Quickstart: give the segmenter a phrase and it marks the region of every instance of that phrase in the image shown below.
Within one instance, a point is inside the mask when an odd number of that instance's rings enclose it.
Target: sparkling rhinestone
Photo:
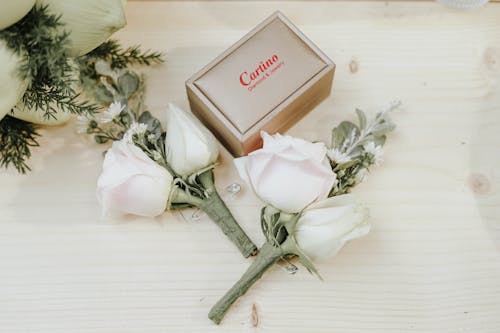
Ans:
[[[191,218],[194,221],[198,221],[203,217],[204,213],[204,212],[199,209],[198,209],[192,213]]]
[[[298,267],[292,264],[290,264],[285,267],[286,272],[292,275],[297,273],[298,269]]]
[[[233,183],[226,187],[226,191],[232,194],[236,194],[240,192],[241,190],[241,185],[237,183]]]

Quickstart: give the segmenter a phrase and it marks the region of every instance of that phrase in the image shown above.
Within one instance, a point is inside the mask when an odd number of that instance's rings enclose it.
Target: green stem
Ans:
[[[209,318],[217,324],[219,324],[230,307],[238,298],[245,294],[250,287],[261,278],[265,271],[286,254],[286,251],[280,247],[276,247],[271,244],[266,242],[261,248],[253,263],[251,265],[236,284],[213,306],[208,315]]]
[[[242,255],[246,258],[257,253],[257,247],[251,240],[237,222],[225,204],[217,193],[213,193],[211,197],[203,201],[202,205],[199,206],[220,228],[223,232],[238,248]]]
[[[203,199],[193,196],[179,189],[176,192],[173,198],[172,202],[185,203],[191,204],[203,210],[220,228],[227,237],[234,243],[245,258],[256,254],[257,250],[256,246],[240,226],[235,219],[228,208],[218,194],[214,186],[212,170],[208,170],[199,176],[200,181],[206,191],[207,197]]]

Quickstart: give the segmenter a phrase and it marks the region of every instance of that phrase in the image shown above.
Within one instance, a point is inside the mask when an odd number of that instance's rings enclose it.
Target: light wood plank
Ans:
[[[491,4],[474,11],[451,10],[432,2],[130,2],[127,7],[128,26],[116,35],[126,44],[141,43],[144,47],[165,51],[167,65],[149,71],[147,102],[153,113],[160,117],[169,100],[188,107],[183,81],[276,9],[280,9],[338,64],[332,95],[288,132],[312,140],[329,140],[331,128],[344,118],[352,118],[355,106],[372,113],[392,99],[401,98],[405,107],[393,115],[398,127],[388,142],[384,162],[356,192],[371,207],[373,230],[365,239],[350,243],[334,260],[318,265],[326,281],[319,282],[302,269],[292,277],[276,267],[232,309],[220,328],[206,319],[207,311],[248,266],[210,221],[192,222],[177,214],[166,214],[156,219],[129,217],[119,221],[100,221],[94,186],[101,167],[103,148],[76,134],[73,124],[45,130],[41,148],[36,150],[32,160],[33,172],[27,176],[0,171],[0,332],[361,332],[499,332],[500,323],[500,49],[500,5]],[[253,239],[263,242],[257,219],[261,203],[247,190],[227,202]],[[220,190],[238,179],[228,154],[224,152],[216,175]],[[258,305],[259,327],[251,327],[251,305]]]

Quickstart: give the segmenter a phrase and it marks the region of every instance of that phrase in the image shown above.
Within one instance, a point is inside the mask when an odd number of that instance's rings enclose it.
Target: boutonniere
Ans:
[[[266,240],[252,264],[239,280],[213,307],[209,313],[209,318],[219,325],[230,306],[250,288],[274,263],[283,258],[297,257],[308,270],[320,277],[319,273],[313,263],[334,256],[347,241],[366,235],[370,229],[368,208],[353,195],[349,193],[354,186],[362,182],[370,168],[381,161],[382,148],[386,140],[386,134],[395,128],[388,115],[388,111],[398,106],[398,102],[392,104],[369,121],[361,110],[356,110],[359,120],[357,125],[348,121],[343,122],[333,130],[330,147],[321,142],[312,143],[301,139],[277,134],[272,136],[262,132],[264,147],[234,161],[240,175],[266,205],[261,211],[261,224]]]
[[[105,214],[112,213],[124,213],[152,217],[160,215],[166,210],[173,210],[194,206],[204,211],[220,228],[224,233],[238,248],[245,258],[256,253],[257,248],[239,225],[217,192],[213,173],[219,153],[218,144],[214,136],[196,118],[170,103],[166,113],[166,132],[160,122],[147,111],[138,114],[129,105],[114,101],[106,111],[85,124],[87,132],[93,134],[98,142],[115,141],[105,155],[102,172],[97,183],[97,196]]]

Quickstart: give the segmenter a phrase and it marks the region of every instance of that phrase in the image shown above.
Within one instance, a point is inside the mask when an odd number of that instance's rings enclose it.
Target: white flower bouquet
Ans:
[[[295,257],[311,272],[320,276],[312,261],[323,260],[335,255],[347,241],[363,236],[369,232],[368,210],[353,194],[348,194],[351,188],[362,181],[370,167],[380,162],[381,152],[388,132],[393,130],[394,126],[386,113],[400,104],[395,102],[368,123],[363,111],[357,110],[359,125],[345,121],[333,130],[331,148],[320,142],[314,143],[288,136],[262,134],[264,144],[263,148],[253,152],[246,157],[236,159],[235,163],[241,176],[266,205],[261,212],[261,226],[266,239],[254,261],[238,282],[214,305],[208,315],[211,320],[219,324],[230,306],[252,286],[264,273],[270,267],[282,258]]]
[[[89,129],[98,133],[96,137],[116,140],[106,153],[101,174],[97,184],[97,197],[102,206],[104,214],[113,213],[125,213],[153,217],[161,214],[167,209],[177,209],[192,205],[204,211],[221,229],[238,248],[244,257],[255,254],[257,248],[239,225],[217,192],[214,183],[213,169],[219,154],[217,141],[211,133],[196,119],[173,104],[169,104],[166,118],[167,122],[166,133],[162,130],[161,123],[148,112],[143,112],[139,117],[127,107],[114,102],[100,120],[92,120]],[[120,138],[111,136],[109,127],[101,128],[105,124],[110,122],[122,128]]]

